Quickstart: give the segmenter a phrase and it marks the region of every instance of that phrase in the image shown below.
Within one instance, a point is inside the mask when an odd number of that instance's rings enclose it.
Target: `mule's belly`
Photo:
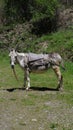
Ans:
[[[39,74],[44,73],[48,70],[39,70],[41,71],[35,70],[37,71],[33,70],[32,73],[36,73]]]
[[[32,67],[31,72],[34,73],[42,73],[47,71],[48,69],[48,67],[44,66],[39,66],[41,67],[33,68]]]

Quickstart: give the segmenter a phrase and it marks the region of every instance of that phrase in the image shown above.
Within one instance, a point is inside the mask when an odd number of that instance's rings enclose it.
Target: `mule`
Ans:
[[[58,84],[56,89],[59,90],[61,90],[63,87],[63,77],[60,70],[60,67],[61,65],[64,70],[63,60],[61,56],[57,53],[42,54],[28,53],[20,53],[16,51],[14,50],[16,49],[12,49],[12,51],[11,49],[9,54],[10,58],[10,61],[11,67],[14,71],[14,67],[15,63],[18,63],[23,70],[24,72],[24,87],[26,87],[26,90],[29,90],[30,86],[30,73],[33,72],[40,73],[45,71],[49,69],[50,68],[52,68],[57,76],[58,80]]]

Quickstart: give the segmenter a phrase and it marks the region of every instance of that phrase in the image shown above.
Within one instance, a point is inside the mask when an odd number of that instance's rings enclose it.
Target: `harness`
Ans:
[[[60,65],[50,60],[45,60],[44,58],[40,58],[35,60],[30,61],[27,63],[27,67],[31,70],[34,69],[38,69],[38,67],[43,67],[44,65],[45,69],[46,69],[50,68],[50,67],[55,65],[56,66],[60,66]]]
[[[50,68],[51,65],[49,61],[44,59],[45,58],[41,58],[31,61],[28,62],[28,65],[27,65],[30,70],[30,71],[34,69],[35,70],[39,68],[44,67],[46,69]]]

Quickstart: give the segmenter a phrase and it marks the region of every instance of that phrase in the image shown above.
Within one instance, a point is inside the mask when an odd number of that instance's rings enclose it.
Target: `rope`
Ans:
[[[17,81],[19,81],[15,71],[15,69],[12,69],[15,77]]]

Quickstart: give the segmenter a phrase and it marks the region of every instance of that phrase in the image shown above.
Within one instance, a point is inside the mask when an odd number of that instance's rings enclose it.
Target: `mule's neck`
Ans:
[[[19,65],[23,68],[25,68],[26,63],[27,65],[27,60],[26,55],[28,54],[22,53],[18,53],[17,51],[17,61]]]

